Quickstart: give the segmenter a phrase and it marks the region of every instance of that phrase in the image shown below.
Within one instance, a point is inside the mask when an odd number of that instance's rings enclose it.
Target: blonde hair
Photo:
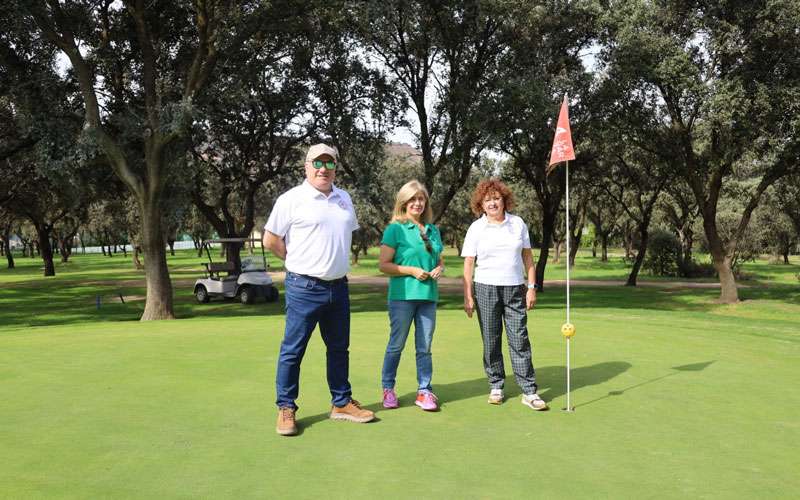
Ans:
[[[420,220],[424,223],[430,223],[433,217],[430,205],[430,199],[428,191],[423,184],[416,180],[411,180],[402,186],[397,193],[392,217],[390,222],[406,222],[409,218],[406,212],[406,205],[421,192],[425,198],[425,208]]]

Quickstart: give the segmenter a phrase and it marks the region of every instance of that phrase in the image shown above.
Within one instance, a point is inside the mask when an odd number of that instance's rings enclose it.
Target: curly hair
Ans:
[[[514,204],[514,196],[510,189],[502,182],[496,178],[490,178],[482,181],[477,185],[472,195],[470,203],[470,207],[475,216],[480,216],[483,212],[482,202],[487,196],[496,193],[502,197],[505,211],[509,211],[513,210]]]

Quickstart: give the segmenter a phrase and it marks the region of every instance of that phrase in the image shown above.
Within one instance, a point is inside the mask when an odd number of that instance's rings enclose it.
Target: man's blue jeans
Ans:
[[[418,386],[419,390],[431,390],[432,367],[431,348],[433,334],[435,329],[436,307],[436,302],[421,300],[390,300],[388,304],[390,323],[390,335],[385,354],[382,372],[382,386],[386,389],[394,388],[396,375],[402,352],[404,347],[413,321],[415,329],[416,363]]]
[[[281,346],[277,368],[276,385],[277,397],[276,404],[280,407],[298,408],[295,403],[299,393],[300,366],[312,332],[318,324],[322,338],[327,348],[327,378],[333,404],[338,407],[344,406],[350,401],[352,392],[349,380],[349,355],[350,317],[349,290],[346,280],[334,283],[327,283],[287,271],[285,284],[286,321],[284,338]]]

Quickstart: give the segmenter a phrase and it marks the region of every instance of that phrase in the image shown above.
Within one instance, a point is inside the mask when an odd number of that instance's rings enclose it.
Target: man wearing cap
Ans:
[[[297,434],[295,416],[299,386],[300,366],[311,334],[317,325],[327,349],[327,379],[332,398],[330,418],[364,423],[373,420],[374,413],[361,407],[351,396],[349,377],[349,353],[350,321],[349,294],[346,274],[349,270],[349,254],[353,231],[359,228],[350,195],[333,185],[338,159],[336,150],[324,144],[316,144],[309,148],[305,162],[306,181],[278,197],[266,223],[263,241],[266,247],[285,262],[286,272],[285,288],[286,318],[285,332],[278,359],[276,380],[278,415],[276,431],[283,436]]]

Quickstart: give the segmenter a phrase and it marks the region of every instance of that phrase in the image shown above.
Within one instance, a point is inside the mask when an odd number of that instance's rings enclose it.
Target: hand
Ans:
[[[531,310],[535,305],[537,301],[536,289],[528,289],[526,295],[526,304],[527,310]]]
[[[475,306],[473,297],[469,296],[468,296],[464,298],[464,309],[468,317],[471,318],[473,313],[475,309]]]
[[[419,281],[424,281],[430,278],[431,277],[430,273],[421,268],[414,268],[412,275]]]
[[[438,280],[442,275],[443,274],[443,270],[442,266],[436,266],[430,273],[430,277],[434,279],[434,280]]]

